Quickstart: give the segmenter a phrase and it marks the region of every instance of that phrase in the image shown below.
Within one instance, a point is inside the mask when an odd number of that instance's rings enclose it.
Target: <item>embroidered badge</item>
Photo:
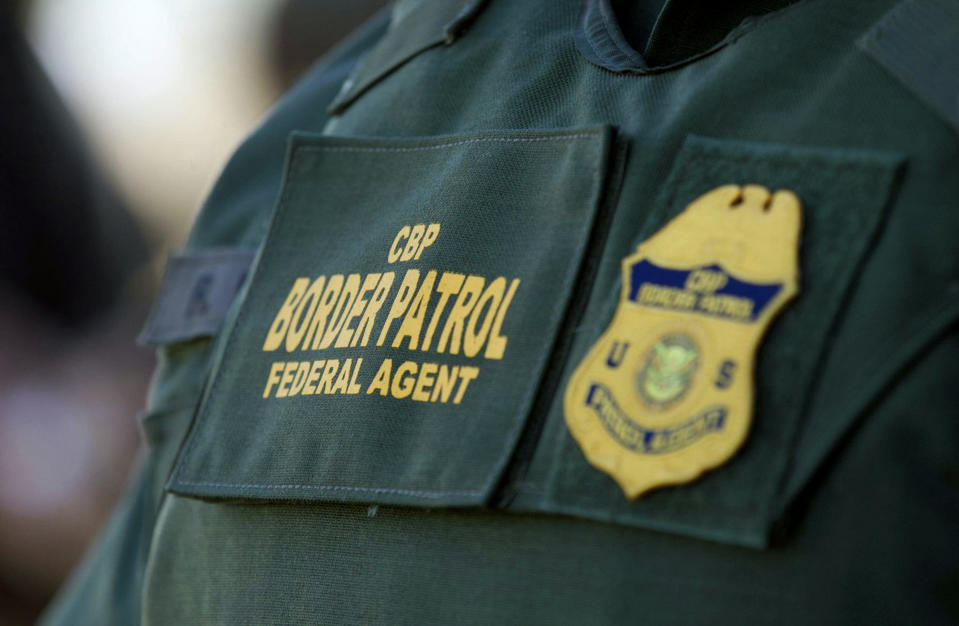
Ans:
[[[726,185],[703,195],[622,261],[623,283],[619,304],[610,324],[574,372],[565,392],[564,406],[567,425],[590,463],[611,475],[631,499],[653,488],[687,482],[726,462],[744,442],[752,419],[754,357],[762,336],[773,318],[798,291],[798,247],[801,224],[801,204],[790,190],[773,193],[758,185]]]

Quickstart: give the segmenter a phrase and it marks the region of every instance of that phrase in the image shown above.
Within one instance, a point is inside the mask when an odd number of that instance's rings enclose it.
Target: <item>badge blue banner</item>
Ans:
[[[782,284],[758,284],[740,280],[730,274],[717,263],[688,270],[682,270],[662,267],[644,259],[630,266],[630,287],[628,297],[630,301],[647,306],[685,311],[740,321],[756,322],[766,307],[782,289]],[[691,278],[698,274],[708,273],[722,285],[714,290],[705,291],[689,288]],[[652,287],[657,298],[641,298],[644,287]]]

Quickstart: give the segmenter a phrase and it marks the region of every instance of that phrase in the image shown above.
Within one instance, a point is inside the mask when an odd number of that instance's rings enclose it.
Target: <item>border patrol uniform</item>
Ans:
[[[636,43],[642,24],[624,30],[609,2],[401,1],[328,56],[288,95],[232,158],[201,211],[183,254],[173,260],[142,340],[158,345],[159,361],[143,422],[148,452],[102,537],[47,616],[48,623],[797,623],[949,623],[959,616],[957,523],[959,336],[958,178],[959,6],[951,0],[828,3],[822,0],[710,9],[670,0],[648,27],[645,47]]]

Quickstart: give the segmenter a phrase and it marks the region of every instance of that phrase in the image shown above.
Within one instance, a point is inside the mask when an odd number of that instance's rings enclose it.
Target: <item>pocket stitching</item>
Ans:
[[[208,481],[194,481],[178,480],[178,484],[197,486],[245,488],[288,489],[297,489],[323,491],[347,491],[377,493],[384,493],[419,496],[427,498],[440,498],[447,495],[474,495],[484,493],[483,489],[463,490],[442,490],[436,491],[378,487],[360,487],[337,485],[316,485],[280,484],[235,483]]]

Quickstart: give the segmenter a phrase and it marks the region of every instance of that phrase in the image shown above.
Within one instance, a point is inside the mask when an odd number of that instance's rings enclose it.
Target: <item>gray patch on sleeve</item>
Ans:
[[[156,301],[147,321],[138,338],[138,343],[145,345],[156,345],[215,335],[218,331],[234,299],[245,281],[255,253],[253,249],[210,249],[184,252],[173,256],[169,259]]]

